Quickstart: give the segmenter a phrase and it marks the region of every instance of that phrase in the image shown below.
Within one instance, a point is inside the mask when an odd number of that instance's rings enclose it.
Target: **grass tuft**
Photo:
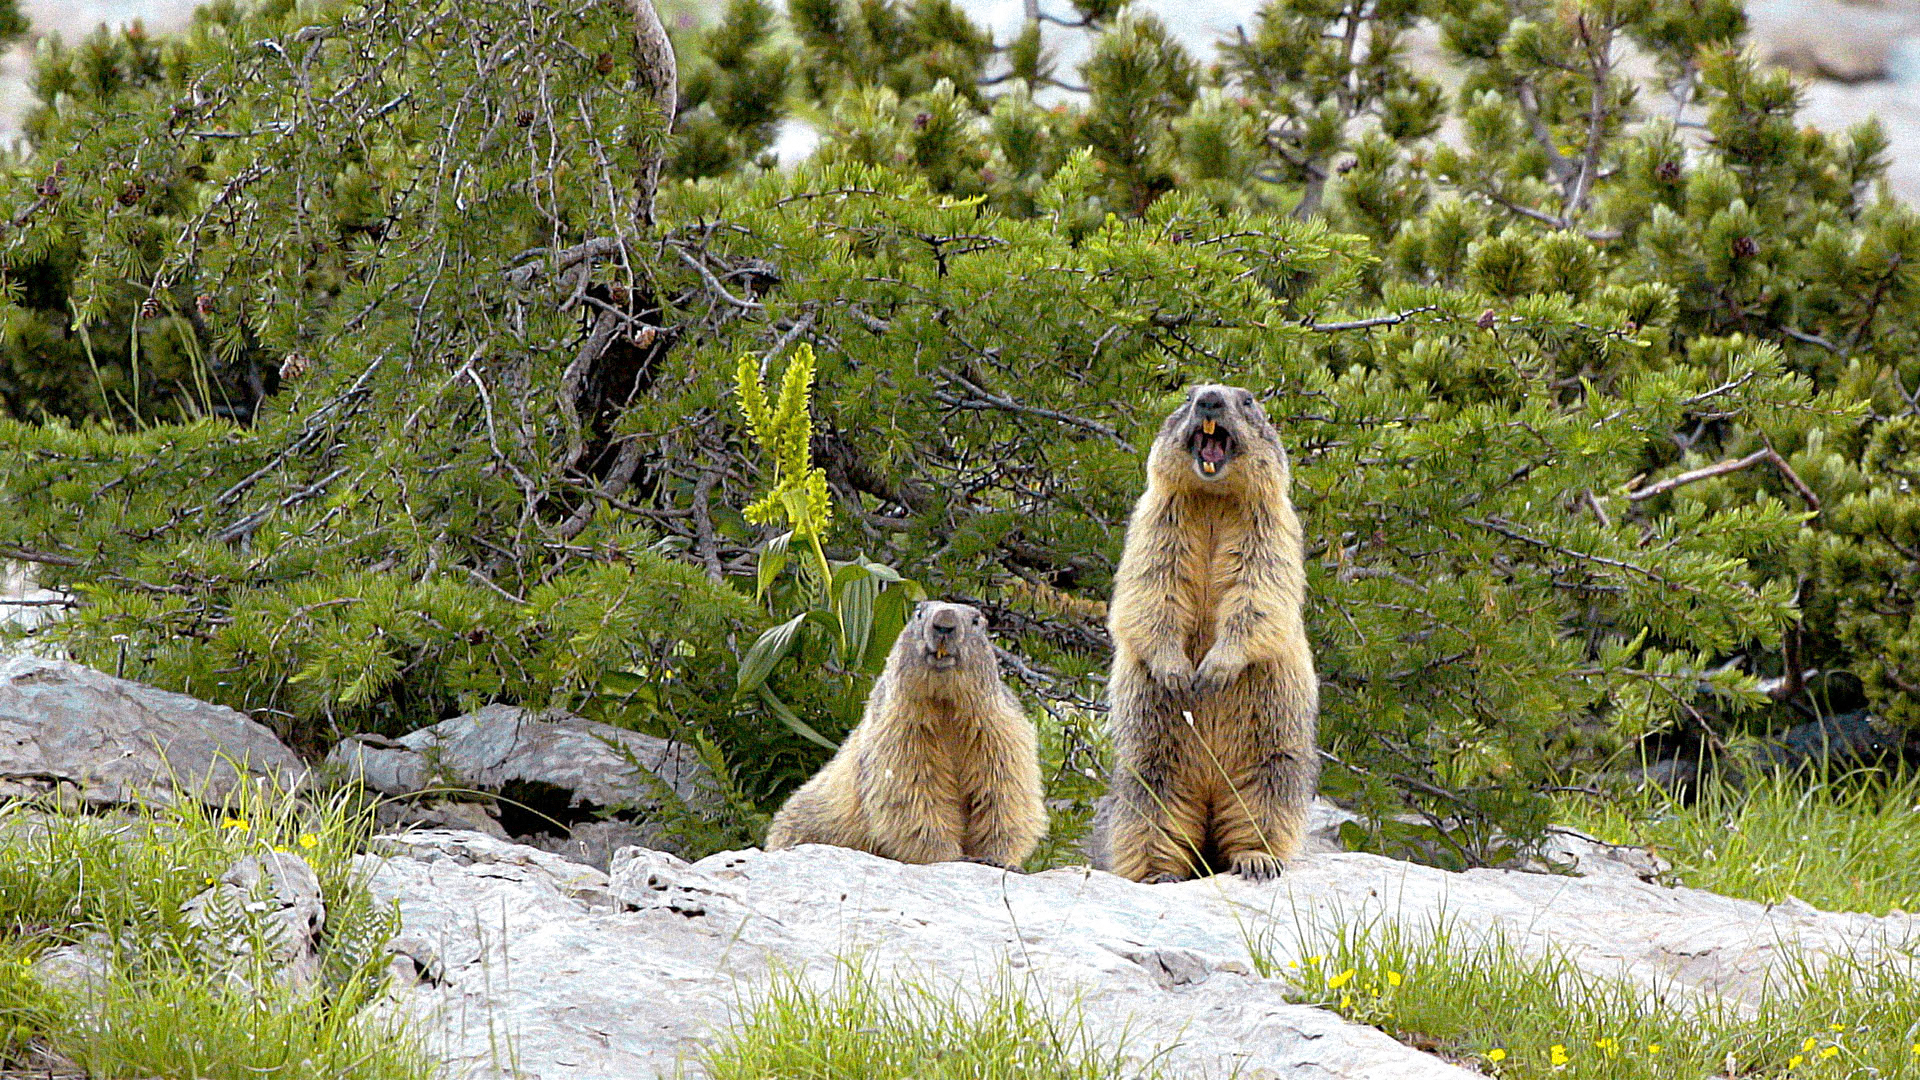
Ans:
[[[741,1018],[701,1064],[710,1080],[1103,1080],[1120,1075],[1154,1077],[1159,1073],[1126,1062],[1123,1047],[1098,1047],[1086,1032],[1077,1003],[1058,1010],[1023,993],[1010,976],[979,992],[933,988],[909,982],[881,983],[868,969],[844,963],[824,990],[795,973],[777,974],[767,989],[743,1006]]]
[[[361,1010],[376,997],[384,980],[384,944],[396,927],[392,910],[376,906],[356,874],[353,858],[371,832],[371,821],[347,797],[311,802],[259,785],[246,785],[218,810],[192,803],[112,813],[66,813],[51,804],[23,801],[0,806],[0,1069],[48,1059],[70,1062],[92,1076],[228,1078],[422,1080],[430,1073],[424,1057],[403,1034],[367,1019]],[[258,914],[233,910],[242,937],[256,948],[241,970],[206,946],[208,931],[189,924],[180,909],[244,857],[271,851],[298,854],[314,868],[326,909],[319,978],[309,987],[293,987],[276,980],[269,950],[276,936]],[[108,974],[95,980],[56,985],[35,966],[48,951],[70,944],[108,963]]]
[[[1721,782],[1707,783],[1690,806],[1650,787],[1605,801],[1571,796],[1562,803],[1560,819],[1609,842],[1647,846],[1669,860],[1680,883],[1726,895],[1775,904],[1791,895],[1822,909],[1883,914],[1920,909],[1920,859],[1912,858],[1912,838],[1920,833],[1920,774],[1852,774],[1827,778],[1809,774],[1775,773],[1754,780],[1743,789]]]
[[[1501,1077],[1614,1080],[1727,1076],[1833,1080],[1872,1077],[1882,1080],[1920,1080],[1920,966],[1910,954],[1791,963],[1756,1009],[1743,1012],[1714,997],[1693,994],[1672,984],[1657,988],[1584,970],[1561,950],[1528,953],[1500,934],[1464,934],[1446,920],[1414,930],[1389,922],[1339,926],[1285,969],[1294,1000],[1327,1008],[1471,1068]]]

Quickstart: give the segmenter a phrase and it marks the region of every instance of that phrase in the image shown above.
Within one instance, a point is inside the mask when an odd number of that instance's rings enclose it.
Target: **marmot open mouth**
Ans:
[[[945,670],[955,667],[959,662],[960,658],[958,652],[952,649],[929,645],[924,648],[924,658],[928,667],[937,670]]]
[[[1213,420],[1203,420],[1193,428],[1188,443],[1197,465],[1204,475],[1215,476],[1237,453],[1237,443],[1225,426]]]

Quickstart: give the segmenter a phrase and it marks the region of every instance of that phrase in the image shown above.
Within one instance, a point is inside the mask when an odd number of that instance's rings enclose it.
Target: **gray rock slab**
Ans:
[[[442,786],[492,793],[519,789],[523,799],[531,798],[519,784],[558,790],[573,817],[619,808],[646,820],[661,803],[659,788],[641,770],[666,785],[677,799],[694,809],[709,808],[713,799],[711,777],[693,749],[684,744],[618,728],[559,711],[539,712],[509,705],[492,705],[395,739],[363,734],[343,740],[328,754],[328,765],[384,794],[402,797]],[[609,830],[582,820],[569,836],[563,825],[553,824],[554,846],[575,856],[603,862],[610,855]],[[617,831],[621,842],[659,846],[666,838],[657,824],[641,824],[636,831]]]
[[[1920,938],[1914,918],[1829,914],[1796,902],[1770,906],[1642,881],[1632,860],[1610,867],[1602,851],[1583,850],[1597,872],[1588,878],[1503,871],[1452,873],[1358,853],[1304,855],[1277,882],[1249,883],[1232,877],[1147,887],[1083,868],[1020,876],[973,864],[906,866],[853,851],[811,845],[780,853],[728,852],[690,865],[666,853],[627,848],[616,856],[604,896],[553,856],[467,833],[414,834],[366,867],[375,897],[398,904],[403,926],[396,1008],[419,1027],[451,1077],[600,1077],[668,1075],[692,1061],[776,970],[825,984],[850,959],[880,974],[966,995],[1004,979],[1079,1019],[1103,1045],[1123,1045],[1136,1062],[1157,1055],[1170,1076],[1442,1078],[1474,1075],[1323,1011],[1286,1002],[1282,983],[1256,974],[1255,950],[1277,970],[1323,944],[1338,923],[1391,918],[1416,929],[1448,919],[1457,940],[1498,932],[1527,949],[1562,948],[1587,970],[1749,1003],[1787,955],[1875,949]]]
[[[265,727],[240,712],[108,675],[64,660],[19,655],[0,659],[0,798],[44,794],[70,785],[86,802],[97,805],[142,802],[166,805],[185,794],[218,804],[243,777],[268,778],[290,790],[304,781],[306,770],[295,755]]]

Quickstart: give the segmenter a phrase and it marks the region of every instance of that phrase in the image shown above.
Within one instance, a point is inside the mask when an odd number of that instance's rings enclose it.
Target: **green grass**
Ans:
[[[1445,922],[1413,930],[1392,923],[1340,927],[1283,971],[1295,1000],[1332,1009],[1352,1021],[1376,1026],[1412,1045],[1499,1077],[1569,1080],[1643,1080],[1724,1076],[1816,1080],[1920,1080],[1920,965],[1910,953],[1867,961],[1841,957],[1824,965],[1790,964],[1756,1009],[1746,1014],[1716,999],[1693,996],[1671,985],[1654,990],[1628,979],[1584,972],[1565,953],[1525,954],[1502,935],[1476,935]],[[1256,949],[1256,959],[1268,970],[1272,964]]]
[[[1920,858],[1913,857],[1913,838],[1920,835],[1920,773],[1893,777],[1852,775],[1829,779],[1803,775],[1770,775],[1741,790],[1722,783],[1707,784],[1691,806],[1650,789],[1609,800],[1571,797],[1562,802],[1559,819],[1609,842],[1648,846],[1671,863],[1678,882],[1722,894],[1772,903],[1793,896],[1822,909],[1882,914],[1920,909]]]
[[[1156,1072],[1126,1065],[1123,1048],[1096,1046],[1084,1030],[1077,1004],[1055,1008],[1024,993],[1011,976],[979,992],[901,982],[883,983],[865,968],[843,963],[828,988],[817,988],[795,974],[777,974],[769,987],[743,1006],[737,1023],[701,1063],[710,1080],[1106,1080],[1119,1076],[1158,1076]]]
[[[423,1080],[429,1073],[425,1059],[402,1033],[365,1019],[361,1011],[376,996],[384,976],[384,943],[394,930],[394,913],[375,905],[353,871],[352,856],[364,843],[371,822],[343,799],[316,804],[248,786],[218,812],[195,804],[110,815],[61,813],[45,803],[19,802],[0,807],[0,1068],[24,1064],[36,1055],[69,1061],[94,1077],[190,1077],[208,1080],[322,1080]],[[204,890],[241,857],[270,850],[298,853],[315,869],[327,910],[319,976],[310,987],[294,988],[275,979],[264,926],[234,926],[260,947],[236,969],[222,965],[200,947],[206,933],[182,918],[181,904]],[[51,986],[33,966],[47,950],[74,943],[111,961],[111,974],[94,985]],[[235,921],[256,918],[233,911]]]

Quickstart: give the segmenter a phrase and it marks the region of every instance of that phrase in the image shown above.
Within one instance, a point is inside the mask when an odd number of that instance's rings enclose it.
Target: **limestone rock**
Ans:
[[[464,788],[502,796],[499,819],[507,832],[524,836],[549,834],[552,847],[589,858],[610,856],[609,829],[596,829],[600,813],[619,809],[640,819],[626,830],[612,830],[612,842],[665,846],[666,836],[658,824],[647,821],[662,801],[657,786],[634,768],[644,769],[692,809],[711,807],[711,777],[692,749],[682,744],[617,728],[558,711],[541,712],[495,704],[395,739],[360,734],[343,741],[328,755],[328,764],[385,795],[405,796],[438,786]]]
[[[270,965],[276,976],[295,986],[309,986],[318,975],[317,940],[324,927],[326,914],[317,875],[304,859],[292,853],[273,851],[241,859],[208,888],[180,906],[183,920],[201,931],[201,945],[215,966],[243,984],[251,977],[256,960]]]
[[[304,781],[306,771],[295,755],[265,727],[236,711],[104,674],[66,661],[18,654],[0,660],[0,798],[45,794],[70,784],[85,802],[96,805],[147,802],[165,805],[186,794],[214,804],[225,798],[243,777],[265,777],[290,790]]]
[[[1844,83],[1861,83],[1886,79],[1902,38],[1916,30],[1910,11],[1836,3],[1832,0],[1811,0],[1790,5],[1758,5],[1753,13],[1752,40],[1763,59],[1811,77],[1829,79]]]
[[[564,865],[553,856],[466,833],[407,837],[365,866],[376,899],[397,902],[403,922],[397,1009],[421,1030],[454,1078],[510,1075],[499,1048],[510,1044],[516,1074],[527,1078],[668,1075],[724,1029],[739,1002],[780,969],[825,982],[846,957],[865,957],[878,974],[966,993],[1007,975],[1050,1002],[1077,1001],[1091,1035],[1142,1060],[1160,1050],[1169,1076],[1447,1078],[1473,1075],[1324,1011],[1287,1003],[1282,982],[1259,977],[1254,951],[1271,971],[1315,948],[1335,922],[1390,918],[1416,929],[1449,918],[1457,938],[1498,931],[1524,949],[1563,948],[1587,971],[1752,1003],[1768,975],[1796,951],[1868,950],[1920,940],[1920,919],[1824,913],[1798,903],[1770,906],[1644,882],[1631,855],[1609,869],[1605,846],[1567,838],[1567,853],[1591,861],[1589,878],[1486,870],[1452,873],[1359,853],[1304,855],[1277,882],[1251,883],[1230,877],[1148,887],[1082,868],[1023,875],[962,863],[910,867],[849,850],[809,845],[780,853],[728,852],[691,865],[665,852],[620,851],[603,889],[568,884]]]

